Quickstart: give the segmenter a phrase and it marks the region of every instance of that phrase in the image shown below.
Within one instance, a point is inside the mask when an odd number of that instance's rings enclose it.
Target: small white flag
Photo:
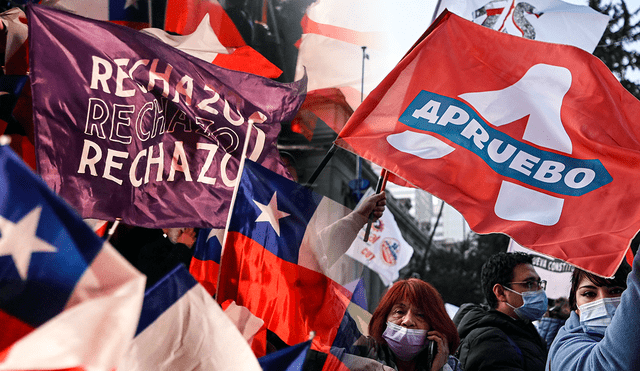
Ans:
[[[352,244],[346,254],[356,260],[362,263],[372,270],[376,272],[386,286],[391,285],[399,276],[400,269],[407,265],[411,258],[414,250],[403,238],[393,215],[388,208],[387,208],[380,219],[372,224],[370,234],[367,242],[364,241],[364,235],[366,230],[366,226],[359,232],[358,236]],[[374,192],[369,188],[363,197],[363,199]]]
[[[600,40],[608,24],[609,17],[587,6],[571,4],[558,0],[442,0],[434,15],[439,15],[445,8],[454,13],[466,19],[501,32],[539,41],[550,42],[575,46],[592,53]]]

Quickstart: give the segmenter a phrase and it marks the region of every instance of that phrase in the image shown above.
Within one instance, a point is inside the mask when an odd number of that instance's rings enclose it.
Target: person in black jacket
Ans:
[[[464,304],[455,315],[454,322],[457,326],[461,341],[456,354],[465,371],[484,371],[515,370],[544,371],[547,355],[547,346],[531,322],[541,318],[547,309],[547,298],[545,292],[546,282],[541,280],[533,267],[531,255],[522,253],[500,253],[491,257],[483,266],[481,275],[482,287],[488,305]]]

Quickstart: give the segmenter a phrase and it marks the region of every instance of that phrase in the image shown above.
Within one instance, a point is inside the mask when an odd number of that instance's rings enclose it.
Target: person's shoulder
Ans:
[[[457,328],[458,324],[459,325],[462,320],[471,310],[480,306],[479,304],[471,303],[463,303],[459,308],[452,319]]]
[[[458,322],[456,325],[461,338],[466,337],[472,331],[478,328],[492,327],[496,326],[496,322],[497,318],[488,307],[476,304],[472,304],[470,305],[465,305],[461,306],[462,313],[458,312],[456,315],[460,314],[460,318],[457,318]]]

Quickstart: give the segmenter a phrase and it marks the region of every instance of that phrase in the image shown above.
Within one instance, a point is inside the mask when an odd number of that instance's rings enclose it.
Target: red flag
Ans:
[[[351,147],[355,152],[442,199],[462,213],[472,229],[479,233],[501,232],[509,235],[519,244],[603,276],[612,276],[625,255],[631,239],[640,228],[637,186],[640,162],[640,130],[635,123],[640,102],[625,90],[602,62],[587,52],[570,46],[542,43],[498,33],[446,12],[430,28],[422,41],[385,79],[354,114],[340,134],[338,145]]]
[[[189,34],[194,32],[206,14],[210,16],[210,24],[221,43],[227,47],[241,47],[246,45],[246,43],[230,18],[217,0],[168,0],[165,15],[165,30],[183,35]]]
[[[196,30],[188,35],[172,35],[156,28],[148,28],[141,31],[151,34],[166,43],[189,54],[219,66],[233,70],[252,73],[271,78],[276,78],[282,74],[282,71],[254,49],[246,45],[238,47],[227,47],[221,43],[217,35],[212,28],[209,14],[205,14]]]
[[[182,35],[192,34],[201,27],[201,22],[207,19],[220,44],[226,48],[229,52],[218,54],[212,63],[225,68],[252,73],[271,78],[277,78],[282,74],[282,70],[273,64],[253,48],[247,45],[234,23],[217,0],[168,0],[165,15],[165,30]]]
[[[320,119],[338,134],[353,113],[353,110],[346,100],[344,95],[340,89],[334,88],[328,88],[326,89],[319,89],[308,93],[298,113],[291,124],[291,131],[304,135],[311,142],[317,119]]]

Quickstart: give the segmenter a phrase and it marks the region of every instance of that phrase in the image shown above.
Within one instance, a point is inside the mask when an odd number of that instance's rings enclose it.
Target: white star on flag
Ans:
[[[136,9],[138,9],[138,0],[126,0],[126,2],[124,6],[124,9],[126,9],[132,6]]]
[[[221,245],[222,244],[224,233],[224,229],[217,229],[213,228],[215,229],[211,229],[206,239],[207,243],[212,237],[218,238],[217,239]]]
[[[268,205],[262,204],[254,200],[254,203],[259,207],[262,212],[255,221],[257,222],[261,222],[268,221],[274,229],[277,235],[280,236],[280,232],[279,219],[289,216],[290,214],[278,210],[277,205],[277,192],[274,193]]]
[[[32,252],[55,252],[58,250],[35,235],[38,227],[41,213],[43,207],[39,206],[32,210],[16,223],[14,223],[0,216],[0,256],[11,255],[21,278],[26,281]]]

